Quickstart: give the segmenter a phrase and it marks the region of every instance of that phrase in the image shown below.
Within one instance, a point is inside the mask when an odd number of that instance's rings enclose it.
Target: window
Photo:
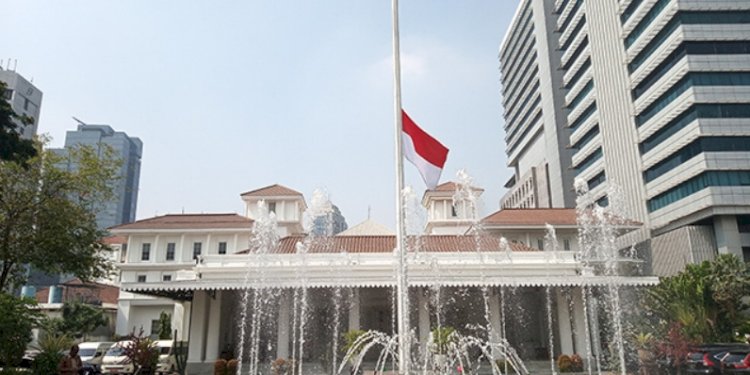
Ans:
[[[269,202],[268,205],[268,212],[271,213],[276,213],[276,202]]]
[[[226,254],[227,247],[227,243],[225,242],[219,242],[218,247],[218,254],[224,255],[225,254]]]
[[[455,205],[451,205],[451,217],[455,217],[454,218],[458,216],[457,213],[456,207]]]
[[[159,319],[153,319],[155,320],[151,320],[151,328],[150,335],[153,337],[158,337],[159,332],[161,327]]]
[[[569,127],[574,131],[576,129],[583,123],[587,120],[595,113],[597,109],[596,102],[594,101],[590,106],[585,109],[573,123],[571,123]]]
[[[601,184],[606,181],[606,176],[605,171],[603,171],[598,174],[587,181],[588,186],[589,190],[593,190],[593,189]]]
[[[570,245],[570,240],[568,239],[564,239],[563,242],[563,246],[564,250],[568,251],[571,250]]]
[[[162,281],[171,281],[172,279],[172,275],[170,274],[165,274],[163,275],[162,276]]]
[[[750,233],[750,215],[738,215],[737,218],[738,231],[741,233]]]
[[[577,150],[579,150],[589,143],[593,138],[600,133],[598,124],[593,127],[585,134],[573,145],[570,147]]]
[[[601,146],[588,156],[579,164],[575,166],[576,174],[577,175],[593,164],[600,159],[603,155]]]
[[[643,32],[657,17],[665,7],[669,4],[670,0],[660,0],[655,3],[629,35],[625,38],[625,44],[626,48],[631,46],[638,38]]]
[[[586,85],[576,96],[570,103],[567,107],[572,111],[584,100],[594,87],[594,82],[592,78]]]
[[[3,98],[8,101],[12,100],[13,94],[13,90],[7,88],[3,94]]]
[[[147,279],[146,275],[138,275],[137,278],[137,282],[142,283],[146,282],[147,280]]]
[[[166,260],[169,261],[173,261],[175,256],[175,243],[168,243],[167,245],[166,256]]]
[[[148,261],[150,258],[150,243],[146,243],[142,244],[142,249],[141,260],[144,261]]]
[[[643,173],[645,181],[649,182],[677,167],[686,161],[699,154],[704,152],[741,151],[750,151],[750,137],[706,137],[699,138],[682,148],[653,166]]]
[[[197,259],[197,257],[201,255],[202,245],[202,243],[200,242],[194,242],[193,251],[193,259]]]
[[[733,171],[708,171],[694,177],[656,196],[648,201],[648,211],[652,212],[669,205],[708,187],[719,186],[750,186],[750,170],[737,170]]]
[[[544,250],[544,240],[542,239],[537,239],[537,246],[539,250]]]

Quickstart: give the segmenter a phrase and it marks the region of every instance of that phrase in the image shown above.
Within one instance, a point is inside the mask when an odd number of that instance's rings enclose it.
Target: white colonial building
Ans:
[[[122,269],[117,330],[121,335],[137,328],[152,329],[161,311],[171,312],[178,339],[189,341],[188,363],[192,373],[210,373],[214,361],[224,352],[243,355],[244,361],[258,360],[265,364],[276,358],[288,358],[325,367],[331,365],[331,345],[345,330],[374,330],[393,333],[393,292],[395,287],[396,237],[386,228],[369,220],[332,237],[303,234],[302,218],[306,205],[302,194],[278,184],[241,194],[247,214],[186,214],[161,216],[111,228],[112,233],[128,238]],[[439,321],[459,328],[491,325],[492,338],[504,337],[524,359],[541,359],[552,353],[586,353],[588,344],[600,341],[586,339],[585,332],[600,332],[595,328],[585,330],[584,299],[602,285],[630,286],[655,283],[657,279],[635,274],[598,276],[593,263],[581,261],[578,247],[575,209],[502,210],[481,220],[471,203],[483,190],[469,187],[463,197],[456,184],[447,183],[425,193],[422,203],[429,213],[426,234],[407,238],[408,285],[411,303],[410,318],[419,342],[424,343]],[[252,240],[252,227],[264,217],[260,202],[277,216],[279,242],[262,250]],[[557,229],[556,241],[548,234],[548,223]],[[636,226],[618,225],[620,234]],[[307,317],[301,325],[300,316]]]

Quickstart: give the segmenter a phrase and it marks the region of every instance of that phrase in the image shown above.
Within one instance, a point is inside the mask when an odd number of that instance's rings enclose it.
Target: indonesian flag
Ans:
[[[418,127],[416,123],[408,116],[406,112],[402,108],[402,126],[403,132],[402,137],[404,157],[416,166],[429,189],[434,189],[437,185],[449,151],[445,146]]]

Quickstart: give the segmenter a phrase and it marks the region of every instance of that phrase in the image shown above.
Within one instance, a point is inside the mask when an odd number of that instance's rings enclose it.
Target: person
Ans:
[[[78,345],[73,345],[70,350],[68,354],[63,357],[58,365],[58,371],[59,375],[78,375],[82,368],[82,362],[80,356],[78,355],[79,349]]]

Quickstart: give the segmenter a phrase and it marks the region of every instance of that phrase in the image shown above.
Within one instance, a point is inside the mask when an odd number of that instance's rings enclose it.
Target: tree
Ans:
[[[75,338],[80,338],[100,327],[105,325],[109,322],[100,308],[79,302],[67,302],[63,304],[62,313],[62,318],[58,318],[50,319],[49,329],[55,334],[63,335]]]
[[[37,150],[34,146],[33,141],[29,140],[21,139],[20,134],[17,128],[17,123],[14,121],[19,121],[24,124],[30,124],[34,120],[27,117],[17,115],[13,110],[10,104],[5,98],[4,94],[7,89],[6,83],[0,82],[0,160],[6,160],[19,162],[23,163],[37,154]]]
[[[750,267],[734,255],[722,254],[711,262],[706,261],[700,264],[688,265],[684,271],[674,276],[661,279],[660,284],[646,291],[644,302],[645,315],[653,320],[649,324],[655,331],[655,336],[660,337],[667,343],[675,341],[674,337],[680,337],[691,343],[712,342],[732,342],[737,332],[742,332],[747,325],[749,319],[743,297],[750,294]]]
[[[158,336],[159,340],[166,340],[171,339],[172,332],[171,323],[171,314],[164,311],[161,311],[159,319],[159,329]]]
[[[38,323],[41,315],[35,310],[31,308],[36,303],[32,299],[16,297],[8,294],[0,293],[0,362],[10,365],[15,365],[21,360],[27,345],[32,339],[32,330]]]
[[[104,252],[112,250],[101,242],[107,233],[97,228],[95,213],[103,202],[112,195],[111,182],[115,180],[118,163],[110,148],[102,148],[98,152],[88,147],[73,148],[67,155],[60,155],[47,150],[43,151],[39,145],[38,155],[30,159],[23,165],[16,162],[0,160],[0,292],[22,285],[26,279],[25,266],[28,265],[47,273],[69,273],[85,281],[109,275],[111,265]],[[57,167],[68,164],[77,166],[73,171]]]

